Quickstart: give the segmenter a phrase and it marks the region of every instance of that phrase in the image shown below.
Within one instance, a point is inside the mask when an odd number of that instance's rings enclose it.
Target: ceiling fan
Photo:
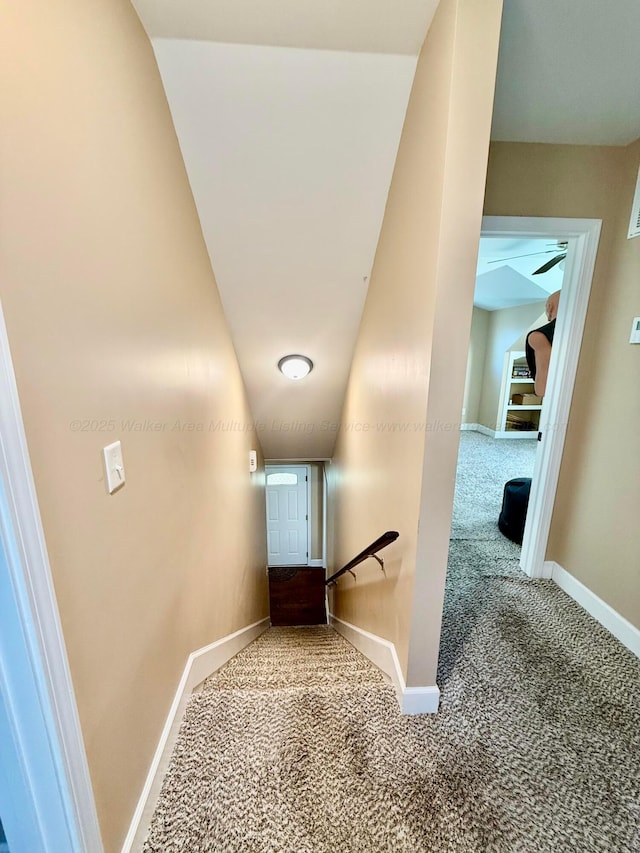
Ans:
[[[568,241],[559,241],[554,244],[554,249],[545,250],[538,252],[532,253],[489,261],[486,263],[501,263],[510,260],[526,257],[536,256],[542,254],[548,254],[557,253],[553,258],[546,262],[531,274],[533,275],[542,274],[547,272],[566,258]]]

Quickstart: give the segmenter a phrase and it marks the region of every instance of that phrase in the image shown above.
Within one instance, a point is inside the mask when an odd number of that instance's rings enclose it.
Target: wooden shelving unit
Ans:
[[[514,404],[512,400],[514,394],[534,394],[534,380],[530,377],[527,367],[525,353],[521,351],[506,352],[498,421],[499,428],[496,432],[496,438],[530,439],[537,437],[542,405],[530,405]]]

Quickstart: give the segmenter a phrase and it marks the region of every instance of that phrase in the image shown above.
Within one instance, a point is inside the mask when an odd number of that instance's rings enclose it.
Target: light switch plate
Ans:
[[[640,344],[640,317],[636,317],[633,321],[631,333],[629,343]]]
[[[125,475],[123,462],[121,442],[117,441],[103,448],[103,452],[106,476],[107,488],[110,495],[125,484]]]

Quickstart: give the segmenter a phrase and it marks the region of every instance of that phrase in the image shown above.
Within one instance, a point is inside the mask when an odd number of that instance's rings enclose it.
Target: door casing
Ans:
[[[281,462],[283,463],[269,463],[265,464],[265,490],[266,488],[266,477],[270,472],[284,468],[291,469],[299,469],[304,471],[306,479],[307,506],[306,543],[307,556],[304,565],[310,566],[316,562],[311,560],[311,468],[309,464],[291,463]]]
[[[14,813],[2,815],[10,847],[14,836],[16,849],[32,849],[34,831],[38,849],[99,852],[103,849],[90,777],[39,510],[4,317],[0,305],[0,534],[6,592],[1,606],[8,609],[0,627],[0,697],[5,744],[20,768],[13,784],[22,786],[22,799],[3,799],[3,804]],[[24,808],[35,813],[34,826],[24,826]]]
[[[548,382],[540,424],[542,439],[535,463],[520,562],[520,566],[526,574],[533,578],[551,577],[545,558],[576,373],[602,222],[598,219],[575,219],[561,218],[484,216],[482,222],[481,236],[549,238],[568,242],[562,290],[562,309],[558,315]]]

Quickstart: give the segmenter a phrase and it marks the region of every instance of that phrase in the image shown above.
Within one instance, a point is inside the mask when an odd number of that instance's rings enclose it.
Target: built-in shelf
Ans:
[[[496,438],[536,438],[538,433],[540,414],[543,404],[514,404],[510,402],[515,394],[531,394],[534,381],[530,376],[514,375],[514,371],[521,369],[527,365],[524,351],[513,351],[506,353],[501,395],[498,416],[498,428],[495,434]]]
[[[534,405],[514,404],[510,404],[507,406],[507,410],[516,410],[525,411],[529,410],[534,411],[539,411],[542,409],[542,405]]]

